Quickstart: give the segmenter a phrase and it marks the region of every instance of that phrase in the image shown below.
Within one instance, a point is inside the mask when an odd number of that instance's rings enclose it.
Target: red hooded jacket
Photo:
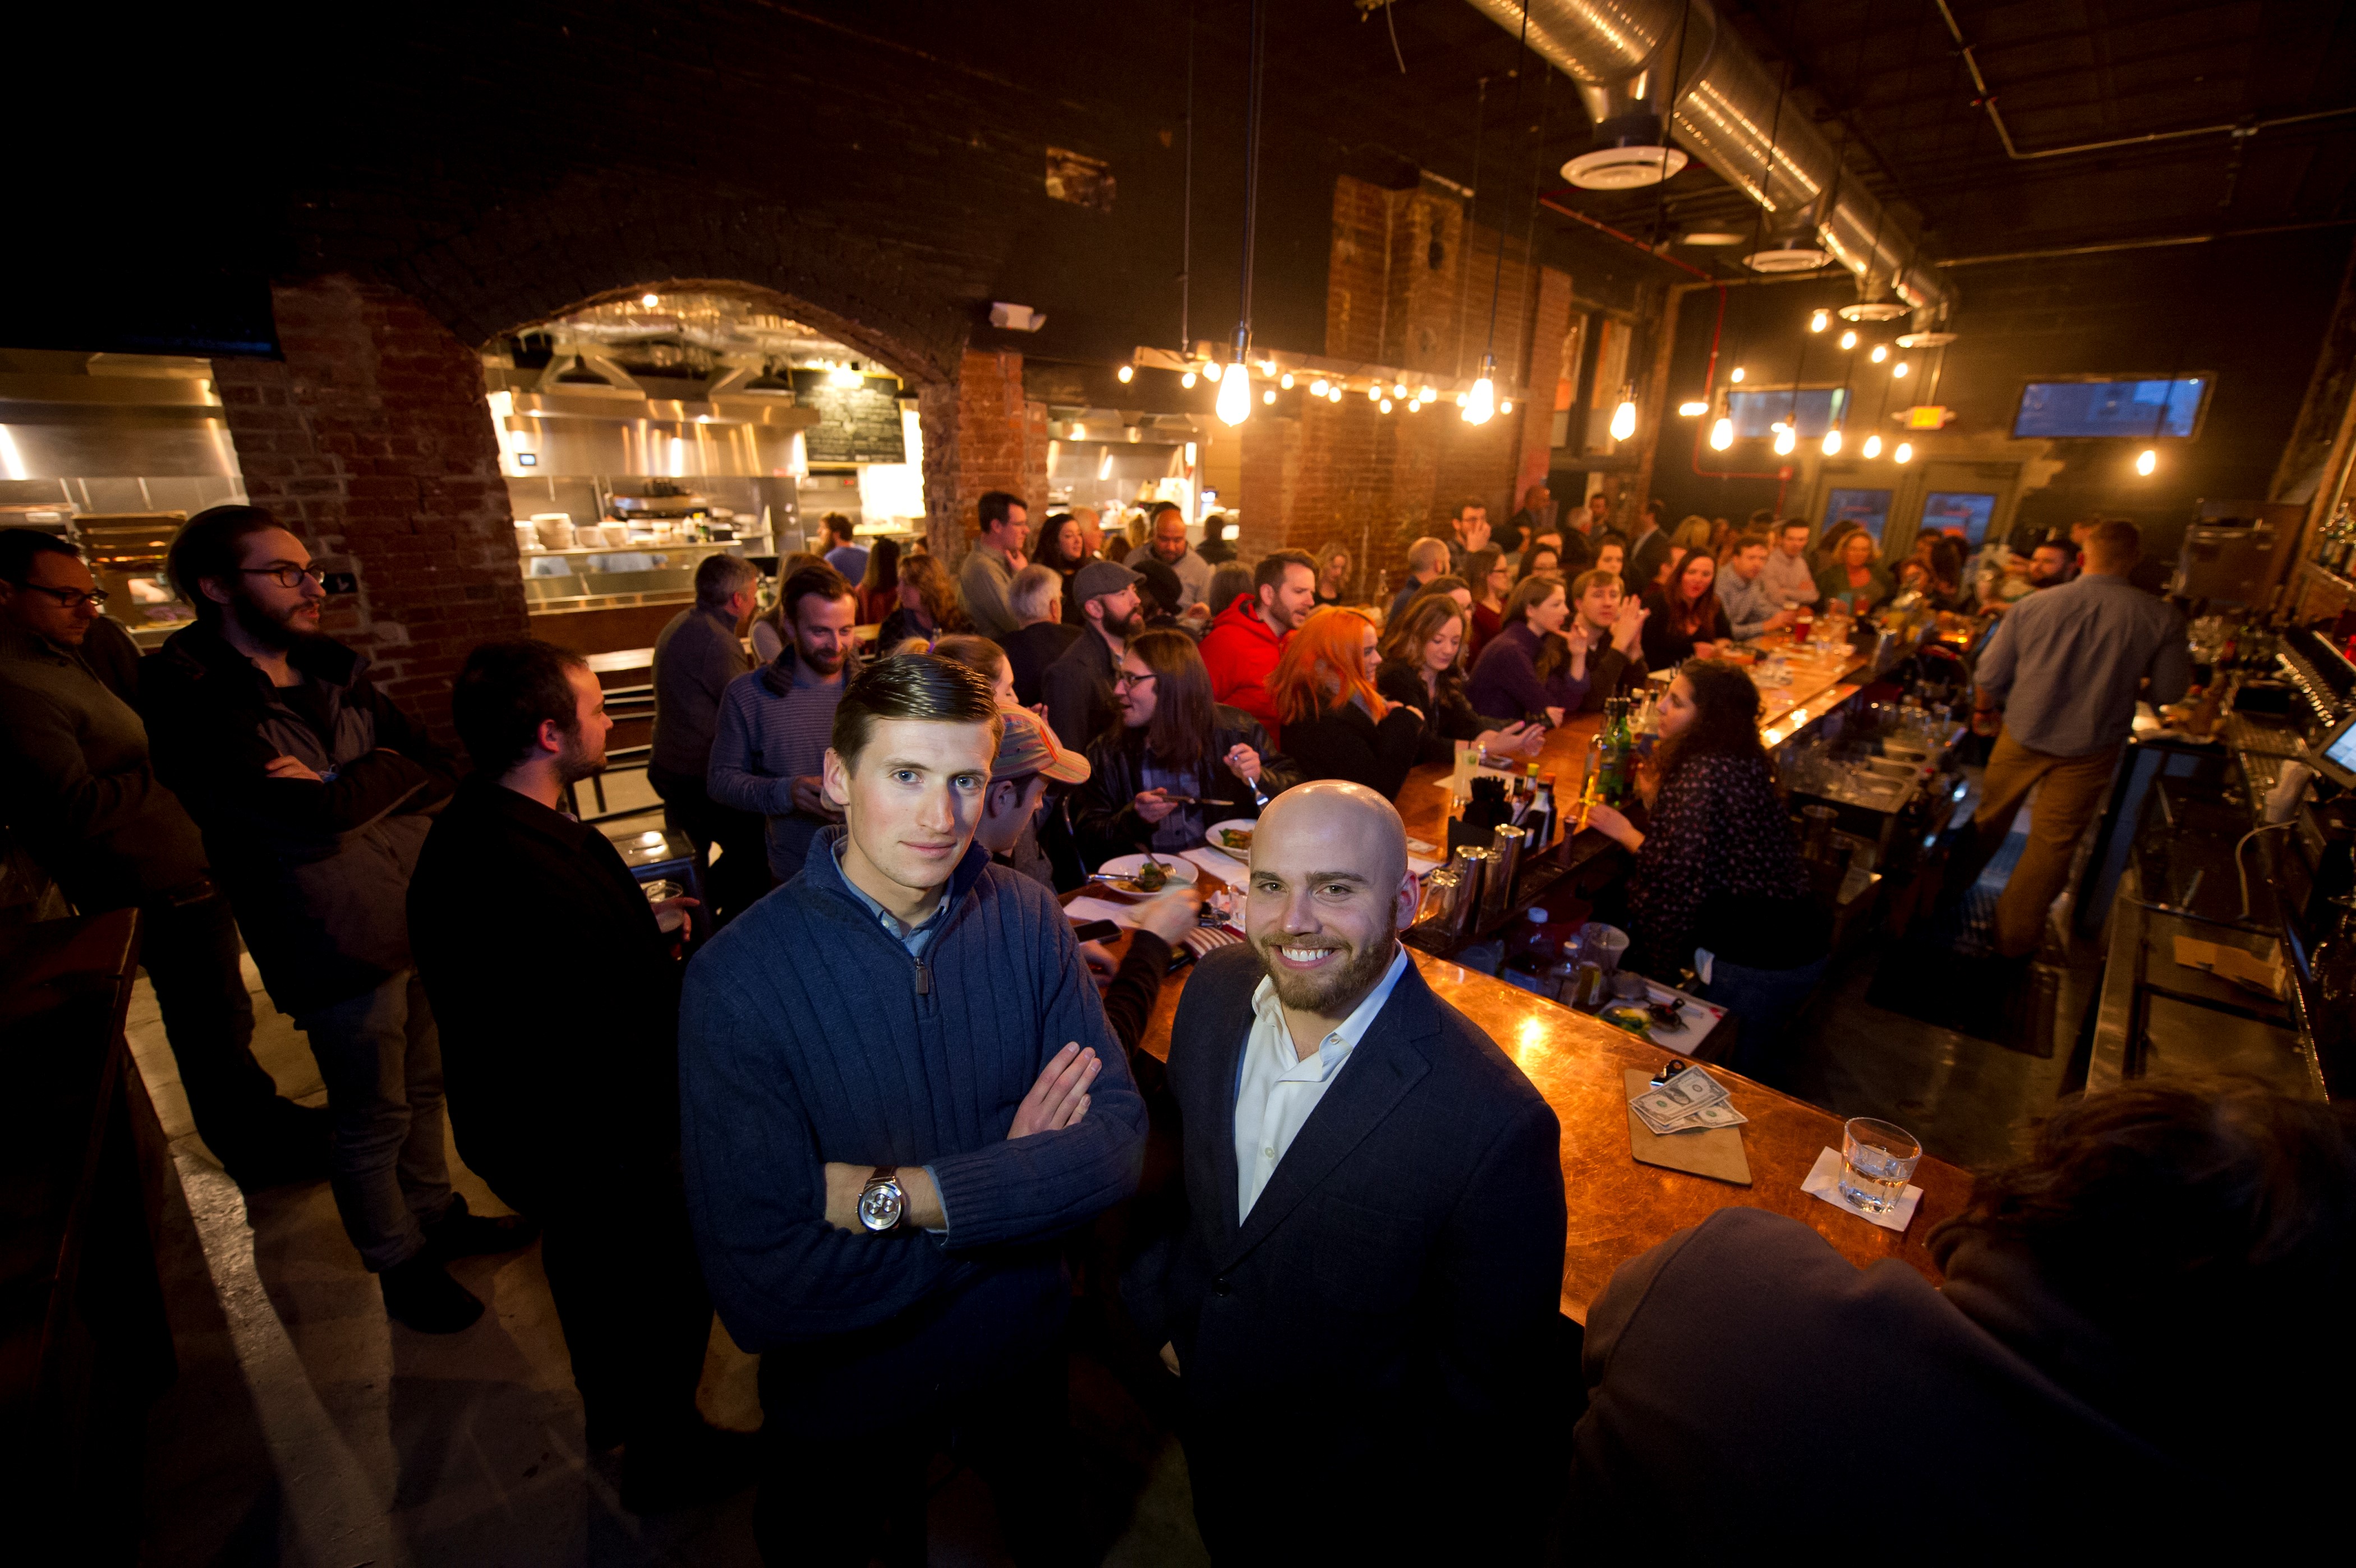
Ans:
[[[1200,650],[1211,679],[1213,701],[1237,708],[1258,719],[1266,730],[1272,746],[1280,746],[1280,723],[1267,682],[1276,667],[1282,642],[1260,617],[1256,591],[1241,595],[1216,616],[1202,642]]]

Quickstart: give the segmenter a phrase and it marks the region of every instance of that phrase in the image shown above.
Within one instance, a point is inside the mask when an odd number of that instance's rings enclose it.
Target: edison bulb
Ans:
[[[2156,449],[2147,448],[2140,453],[2136,461],[2136,470],[2139,476],[2149,477],[2156,470],[2157,456]]]
[[[1295,377],[1289,371],[1285,371],[1279,379],[1279,386],[1285,390],[1291,390],[1295,383]]]
[[[1338,386],[1331,387],[1327,394],[1329,401],[1337,404],[1343,400],[1343,390]]]
[[[1842,448],[1842,432],[1837,427],[1826,431],[1822,443],[1823,453],[1828,456],[1838,455]]]
[[[1743,368],[1737,366],[1730,371],[1730,380],[1735,383],[1740,383],[1745,378],[1745,371]]]
[[[1495,395],[1494,383],[1491,378],[1484,375],[1477,380],[1471,391],[1462,416],[1468,423],[1475,425],[1485,424],[1495,413]]]
[[[1795,447],[1795,433],[1791,425],[1786,424],[1780,428],[1776,435],[1773,447],[1774,452],[1781,456],[1792,454]]]
[[[1869,354],[1869,360],[1874,363],[1881,363],[1889,358],[1889,349],[1887,345],[1878,344],[1873,347]]]
[[[1134,372],[1134,366],[1125,363],[1117,370],[1117,380],[1125,384],[1130,382],[1133,380]]]
[[[1697,417],[1708,412],[1708,403],[1698,401],[1687,401],[1679,404],[1677,412],[1681,417]]]
[[[1723,451],[1730,447],[1733,439],[1733,426],[1730,417],[1721,416],[1713,423],[1709,436],[1709,444],[1714,450]]]
[[[1382,391],[1379,385],[1370,385],[1367,390],[1366,394],[1370,402],[1379,402],[1382,396]]]
[[[1908,463],[1912,456],[1912,444],[1901,442],[1895,449],[1892,456],[1895,462],[1901,465]]]
[[[1408,390],[1404,382],[1395,382],[1392,388],[1392,396],[1397,399],[1405,399],[1408,395]]]
[[[1869,459],[1879,457],[1883,446],[1882,438],[1877,434],[1868,435],[1862,446],[1862,455]]]
[[[1271,388],[1263,390],[1262,396],[1262,403],[1267,405],[1273,405],[1277,400],[1277,392],[1275,389]]]
[[[1182,374],[1182,387],[1191,389],[1197,385],[1198,376],[1194,371],[1190,369]]]
[[[1430,386],[1426,385],[1420,388],[1418,396],[1418,401],[1428,403],[1436,400],[1436,392]]]
[[[1215,412],[1222,422],[1231,426],[1239,425],[1248,417],[1251,405],[1251,391],[1249,371],[1244,364],[1238,363],[1226,368],[1215,405]]]
[[[1817,308],[1813,312],[1808,324],[1810,332],[1822,332],[1827,328],[1829,320],[1829,312],[1824,308]]]
[[[1422,400],[1419,399],[1410,400],[1407,405],[1408,413],[1419,413],[1423,405]]]
[[[1499,413],[1509,416],[1514,411],[1514,405],[1511,399],[1501,400],[1499,406]]]
[[[1393,401],[1388,398],[1381,398],[1377,405],[1381,413],[1387,413],[1393,411],[1394,405]]]
[[[643,295],[640,301],[642,307],[651,309],[657,307],[659,302],[659,295],[649,293]]]
[[[1844,331],[1839,339],[1839,347],[1845,350],[1854,349],[1858,341],[1858,335],[1854,329],[1848,329]]]
[[[1890,373],[1894,379],[1903,379],[1909,374],[1910,367],[1908,362],[1902,360],[1893,363]]]
[[[1614,410],[1609,428],[1613,440],[1624,442],[1633,435],[1636,423],[1636,411],[1633,401],[1623,398]]]
[[[1312,381],[1310,388],[1312,395],[1322,398],[1327,394],[1331,384],[1327,380],[1321,377]]]
[[[1455,396],[1455,404],[1462,410],[1469,405],[1469,393],[1461,391]]]
[[[1224,373],[1224,367],[1216,361],[1205,364],[1202,373],[1207,379],[1215,383],[1221,381]]]

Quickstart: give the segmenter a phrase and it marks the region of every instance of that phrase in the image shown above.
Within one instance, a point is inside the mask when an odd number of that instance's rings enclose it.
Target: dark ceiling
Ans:
[[[1790,107],[1811,115],[1862,178],[1916,227],[1930,255],[1956,258],[2356,220],[2356,112],[2280,125],[2266,122],[2356,108],[2356,6],[2244,0],[1948,0],[2019,155],[2008,156],[1936,0],[1730,0],[1721,8],[1764,61],[1790,70]],[[1609,195],[1569,189],[1551,172],[1587,142],[1587,120],[1565,79],[1525,78],[1514,117],[1516,40],[1462,0],[1319,0],[1271,8],[1270,77],[1277,102],[1451,179],[1472,183],[1478,117],[1483,218],[1526,215],[1539,179],[1562,204],[1640,237],[1748,224],[1750,204],[1697,162],[1658,190]],[[2225,125],[2254,129],[2241,137],[2222,131],[2049,157],[2034,154],[2079,144]],[[1696,264],[1731,266],[1728,252],[1678,251]],[[1484,77],[1488,109],[1476,113]]]

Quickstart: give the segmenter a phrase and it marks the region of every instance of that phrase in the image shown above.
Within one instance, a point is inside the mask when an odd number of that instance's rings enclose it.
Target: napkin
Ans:
[[[1909,1184],[1895,1209],[1879,1215],[1858,1208],[1841,1197],[1837,1187],[1844,1162],[1839,1151],[1829,1147],[1823,1149],[1809,1174],[1801,1184],[1802,1190],[1829,1203],[1840,1210],[1887,1230],[1904,1232],[1918,1206],[1922,1190]]]
[[[1101,919],[1113,921],[1126,928],[1136,928],[1139,923],[1135,917],[1135,906],[1127,906],[1102,899],[1083,897],[1074,898],[1065,906],[1065,913],[1070,920],[1082,923]]]
[[[1240,886],[1248,871],[1247,863],[1215,848],[1206,845],[1181,852],[1180,857],[1219,877],[1232,886]]]

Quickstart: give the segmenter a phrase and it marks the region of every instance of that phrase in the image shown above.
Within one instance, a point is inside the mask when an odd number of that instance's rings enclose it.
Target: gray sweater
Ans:
[[[821,683],[789,651],[777,660],[731,682],[723,696],[706,776],[706,790],[716,802],[767,817],[766,843],[770,871],[781,883],[798,874],[811,839],[830,819],[795,810],[793,779],[820,775],[836,709],[846,682],[842,674]]]
[[[697,777],[705,774],[715,735],[721,701],[727,685],[751,669],[751,663],[724,613],[691,605],[674,618],[659,634],[655,646],[653,671],[656,703],[650,762],[654,768],[674,773]]]

